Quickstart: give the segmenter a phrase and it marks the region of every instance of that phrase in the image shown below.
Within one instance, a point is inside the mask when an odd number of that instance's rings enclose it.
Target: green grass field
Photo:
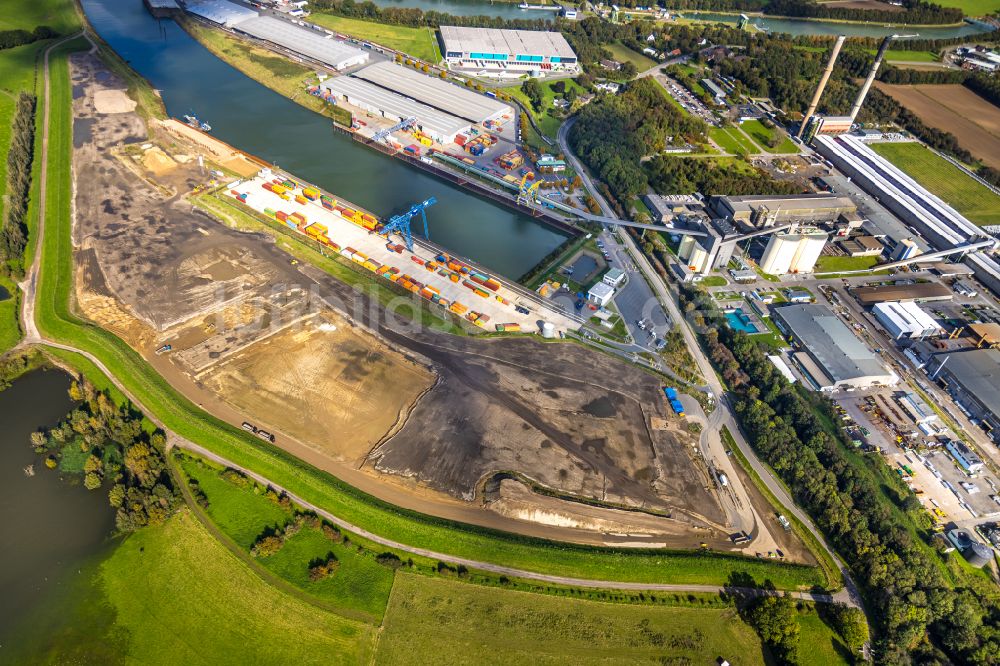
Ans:
[[[361,39],[370,41],[405,53],[413,57],[436,64],[442,60],[435,32],[429,27],[419,28],[384,24],[337,16],[317,12],[310,15],[309,21],[329,29]]]
[[[766,127],[758,120],[754,119],[745,122],[741,124],[742,130],[763,150],[778,154],[794,154],[799,152],[799,149],[789,136],[777,129],[770,129]],[[768,147],[768,142],[776,133],[780,133],[783,137],[782,141],[773,149]]]
[[[885,59],[889,62],[910,62],[931,63],[938,62],[939,58],[937,53],[930,51],[915,51],[891,49],[886,52]],[[869,53],[873,55],[877,52],[871,49]]]
[[[640,73],[655,66],[657,62],[643,54],[635,51],[619,43],[612,43],[605,46],[612,54],[614,60],[621,62],[632,62]]]
[[[731,608],[638,607],[536,595],[522,592],[472,586],[460,582],[399,573],[392,594],[375,660],[379,664],[419,663],[424,664],[510,664],[521,663],[546,664],[564,663],[585,664],[627,663],[632,664],[713,663],[721,655],[742,665],[765,664],[759,639]]]
[[[557,81],[541,81],[540,85],[542,92],[542,111],[539,113],[534,110],[527,96],[522,91],[519,85],[501,89],[505,93],[518,100],[530,111],[541,129],[542,133],[552,139],[556,137],[559,127],[564,119],[553,117],[549,112],[554,109],[553,103],[556,98],[564,96],[553,91],[552,87]],[[572,79],[562,79],[566,86],[566,90],[574,89],[578,94],[582,94],[586,91]]]
[[[393,571],[377,563],[370,552],[359,553],[355,547],[333,543],[316,529],[303,528],[287,542],[278,553],[257,560],[262,566],[306,593],[342,609],[358,611],[375,625],[382,618],[392,586]],[[212,521],[243,550],[248,552],[258,536],[268,528],[283,527],[291,520],[292,514],[265,497],[249,489],[240,488],[222,479],[216,467],[185,457],[180,466],[187,476],[196,479],[210,502],[206,512]],[[311,561],[325,557],[332,552],[337,558],[341,566],[333,576],[320,581],[309,581],[308,570]]]
[[[210,535],[185,509],[161,527],[148,528],[126,539],[100,569],[106,597],[116,613],[114,633],[127,635],[127,655],[132,662],[146,664],[213,663],[285,663],[292,664],[365,663],[370,657],[375,628],[331,613],[283,593],[266,583]]]
[[[74,7],[74,3],[66,0],[9,0],[3,3],[4,10],[0,12],[0,30],[24,29],[31,30],[40,25],[46,25],[63,34],[67,34],[80,28],[80,21]]]
[[[19,322],[19,291],[14,283],[4,276],[0,276],[0,296],[4,289],[10,296],[0,301],[0,356],[18,343],[21,337],[21,332]]]
[[[865,257],[838,256],[824,255],[818,258],[814,271],[817,273],[833,273],[844,272],[867,269],[872,267],[878,262],[878,257],[869,256]]]
[[[950,163],[921,144],[914,142],[900,143],[879,143],[871,144],[872,149],[895,165],[973,222],[982,226],[1000,224],[1000,197]]]
[[[984,16],[1000,11],[1000,0],[936,0],[935,4],[938,4],[945,7],[956,7],[962,9],[966,16]]]
[[[742,153],[749,154],[756,154],[760,152],[752,141],[735,128],[716,127],[709,130],[708,136],[726,152],[733,155]]]

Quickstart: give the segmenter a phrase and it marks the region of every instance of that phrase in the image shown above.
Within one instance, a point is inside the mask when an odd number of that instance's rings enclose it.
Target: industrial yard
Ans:
[[[528,338],[482,340],[386,326],[381,311],[352,305],[366,296],[314,268],[296,265],[266,235],[230,229],[198,210],[183,196],[211,179],[210,166],[198,167],[198,154],[209,160],[226,151],[216,141],[196,141],[171,125],[154,126],[156,136],[148,137],[134,112],[100,113],[93,104],[96,91],[120,89],[113,78],[97,74],[91,56],[74,57],[75,117],[79,131],[75,151],[78,177],[96,185],[77,189],[78,303],[82,313],[122,336],[185,394],[231,422],[249,421],[277,437],[275,442],[325,469],[369,476],[368,492],[385,492],[405,506],[408,497],[471,522],[531,531],[535,522],[575,540],[623,540],[609,535],[635,532],[634,545],[694,546],[700,543],[731,549],[729,514],[703,461],[691,452],[692,438],[668,409],[658,380],[633,366],[569,343],[544,344]],[[303,185],[275,194],[272,174],[219,184],[219,196],[251,211],[275,206],[324,226],[330,251],[335,240],[374,261],[400,268],[451,304],[462,299],[494,322],[515,323],[539,332],[542,319],[570,326],[507,281],[484,276],[483,284],[471,282],[478,270],[455,257],[427,271],[427,263],[438,263],[435,250],[418,243],[412,252],[396,252],[397,239],[385,239],[336,207],[347,204]],[[538,484],[557,496],[538,496],[533,488],[500,479],[499,473]],[[417,293],[400,299],[446,310],[444,305]],[[530,317],[514,310],[514,302],[530,305]],[[336,253],[363,274],[370,270]],[[645,507],[638,515],[615,507]],[[464,500],[460,514],[448,498]]]

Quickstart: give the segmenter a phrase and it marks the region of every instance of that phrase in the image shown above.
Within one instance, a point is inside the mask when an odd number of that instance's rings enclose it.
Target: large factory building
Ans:
[[[795,304],[774,308],[772,317],[777,326],[796,341],[802,350],[793,354],[793,359],[804,374],[818,390],[829,391],[843,389],[864,389],[879,385],[895,385],[899,380],[832,310],[821,304]]]
[[[776,196],[721,196],[713,197],[711,205],[718,215],[732,220],[745,227],[760,229],[777,224],[794,221],[813,222],[832,222],[842,215],[856,213],[858,207],[850,198],[826,193]]]
[[[470,72],[485,72],[489,75],[519,77],[526,74],[537,75],[547,72],[576,72],[579,68],[576,55],[565,38],[558,32],[440,26],[442,48],[448,68]]]
[[[348,76],[342,76],[333,78],[321,84],[321,88],[328,91],[338,101],[343,100],[356,107],[396,122],[412,117],[416,119],[416,128],[439,143],[452,143],[457,134],[468,131],[471,126],[469,121],[459,118],[363,80]]]
[[[188,12],[213,23],[267,42],[293,52],[339,71],[366,63],[369,59],[369,53],[334,38],[333,34],[316,26],[308,28],[277,18],[261,15],[248,7],[224,0],[189,0],[184,5]]]
[[[1000,349],[975,349],[943,353],[934,355],[927,368],[929,377],[943,384],[962,409],[972,418],[978,420],[983,428],[988,431],[995,441],[1000,441],[1000,392],[997,388],[1000,384]]]

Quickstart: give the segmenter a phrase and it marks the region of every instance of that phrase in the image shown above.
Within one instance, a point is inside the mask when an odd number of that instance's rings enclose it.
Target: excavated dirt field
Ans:
[[[500,472],[514,472],[559,493],[654,510],[660,517],[585,506],[578,503],[539,497],[539,504],[597,532],[627,534],[630,524],[671,545],[726,544],[725,514],[702,462],[693,458],[692,440],[669,414],[657,379],[613,358],[567,343],[545,343],[533,338],[486,339],[450,336],[430,330],[399,330],[364,294],[309,265],[294,265],[269,236],[234,231],[194,209],[182,195],[207,181],[192,157],[202,149],[156,124],[150,138],[135,113],[97,114],[92,100],[95,90],[125,88],[105,73],[96,74],[92,57],[73,56],[75,125],[80,128],[74,160],[76,189],[78,262],[77,306],[83,314],[120,334],[186,395],[209,408],[221,399],[231,423],[233,411],[278,434],[277,445],[293,449],[305,447],[344,467],[347,476],[363,473],[420,498],[439,497],[442,505],[455,506],[454,498],[479,499],[469,509],[485,516],[516,515],[525,520],[526,491],[494,513],[476,508],[486,498],[483,485]],[[168,354],[153,353],[164,343],[173,346]],[[508,525],[486,518],[479,523]]]

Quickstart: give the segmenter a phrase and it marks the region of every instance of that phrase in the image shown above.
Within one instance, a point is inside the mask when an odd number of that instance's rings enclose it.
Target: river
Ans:
[[[70,378],[61,371],[39,371],[26,374],[0,395],[0,517],[4,526],[0,540],[0,638],[0,661],[11,643],[13,627],[25,615],[34,613],[63,594],[72,583],[72,576],[82,564],[105,549],[114,524],[114,512],[108,503],[106,490],[86,491],[81,484],[61,480],[59,472],[47,469],[30,446],[30,434],[37,428],[54,426],[73,406],[67,394]],[[28,476],[23,469],[34,464],[35,476]]]
[[[139,0],[82,0],[87,17],[102,38],[160,91],[169,115],[179,117],[192,111],[213,126],[213,134],[230,144],[273,163],[383,217],[406,210],[411,204],[435,195],[438,203],[428,210],[430,234],[434,241],[507,277],[517,279],[566,239],[563,234],[528,217],[483,199],[460,188],[365,147],[331,130],[331,121],[262,86],[214,56],[171,20],[158,21],[150,16]]]

